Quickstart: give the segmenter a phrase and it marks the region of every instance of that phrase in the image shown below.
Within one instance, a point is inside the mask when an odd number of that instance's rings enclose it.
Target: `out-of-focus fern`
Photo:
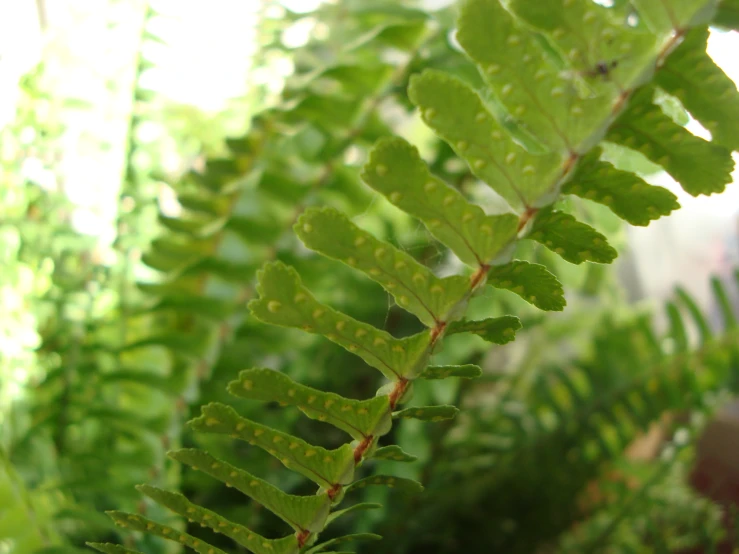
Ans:
[[[469,301],[488,286],[513,292],[544,311],[561,311],[565,305],[563,286],[545,266],[512,258],[518,242],[529,238],[570,262],[610,263],[617,254],[602,234],[555,205],[562,193],[579,195],[607,205],[624,220],[643,225],[678,208],[674,195],[602,160],[598,146],[603,140],[638,151],[664,168],[692,195],[720,192],[729,181],[733,164],[729,148],[692,136],[654,104],[654,75],[662,71],[674,51],[704,29],[715,14],[717,3],[705,0],[638,0],[633,18],[585,0],[516,1],[472,0],[462,2],[456,37],[481,76],[458,78],[445,71],[427,70],[411,78],[408,95],[427,125],[467,163],[472,174],[498,194],[500,208],[488,212],[430,171],[418,150],[400,137],[378,140],[362,172],[362,179],[391,204],[420,221],[456,258],[443,278],[394,245],[361,228],[335,207],[308,208],[295,221],[295,231],[307,248],[352,268],[384,288],[399,308],[417,317],[422,331],[400,337],[338,311],[311,292],[301,278],[311,265],[326,264],[294,248],[282,250],[282,226],[296,217],[312,188],[327,189],[340,178],[353,179],[337,169],[336,156],[369,138],[378,96],[360,109],[352,99],[318,92],[318,86],[294,97],[285,111],[260,118],[249,137],[230,146],[242,155],[230,160],[209,160],[205,172],[191,177],[215,195],[179,198],[184,207],[204,215],[162,221],[184,239],[159,244],[151,263],[171,271],[187,252],[192,255],[168,284],[150,288],[175,306],[199,315],[245,317],[234,298],[247,298],[256,264],[275,257],[257,273],[257,298],[248,304],[253,317],[264,322],[320,335],[361,358],[388,381],[372,399],[355,400],[299,384],[290,370],[279,373],[262,367],[244,370],[228,389],[236,397],[295,406],[308,417],[331,425],[351,437],[331,450],[238,414],[230,405],[210,402],[190,425],[196,431],[229,436],[261,448],[283,465],[318,486],[318,493],[306,496],[289,494],[252,474],[199,449],[176,450],[170,456],[233,486],[269,510],[290,527],[293,533],[271,539],[194,503],[181,494],[143,485],[140,491],[177,514],[216,531],[254,553],[321,552],[350,540],[378,538],[371,534],[350,535],[319,542],[326,526],[345,512],[337,506],[354,491],[373,484],[416,493],[422,486],[401,476],[364,472],[369,459],[409,462],[413,457],[394,446],[378,444],[400,418],[439,422],[454,417],[458,409],[448,405],[402,407],[411,399],[415,380],[476,376],[479,367],[436,364],[432,359],[448,336],[471,332],[497,345],[511,341],[522,324],[513,315],[465,319]],[[414,51],[431,31],[426,15],[389,4],[382,9],[360,8],[349,21],[381,20],[369,37]],[[198,366],[207,371],[232,325],[199,326],[195,319],[192,326],[162,338],[144,338],[140,344],[164,344],[176,350],[183,361],[206,360]],[[111,512],[117,525],[169,539],[203,553],[222,552],[210,540],[136,514]],[[335,67],[317,72],[319,77],[365,88],[368,75],[379,91],[393,84],[387,67],[376,73]],[[256,251],[268,244],[266,253],[236,266],[223,258],[225,231],[232,231]],[[584,455],[607,452],[610,435],[595,435]],[[290,171],[307,161],[320,161],[307,183]],[[205,282],[216,292],[204,301],[199,297],[205,274],[219,279]],[[267,203],[256,190],[289,201],[289,207]],[[131,552],[111,544],[93,544],[104,553]],[[355,119],[366,124],[337,135],[333,133]],[[549,419],[534,418],[533,425],[558,424],[556,409]],[[726,88],[703,88],[707,97],[722,96]],[[563,419],[560,428],[583,423]]]
[[[486,551],[490,546],[522,554],[556,541],[561,533],[603,509],[592,529],[606,529],[608,514],[620,509],[627,501],[610,503],[603,498],[584,503],[594,485],[608,484],[608,472],[614,461],[627,468],[628,450],[637,438],[661,423],[664,416],[685,413],[711,414],[718,400],[728,392],[736,393],[739,374],[739,350],[733,310],[724,308],[724,325],[715,331],[708,328],[704,317],[684,291],[679,292],[677,302],[667,304],[671,324],[666,333],[658,333],[652,318],[642,314],[617,321],[607,314],[596,323],[590,352],[564,366],[547,364],[522,378],[519,371],[499,381],[491,392],[476,391],[459,399],[467,407],[465,417],[447,432],[437,458],[428,461],[429,500],[421,506],[397,504],[383,530],[388,535],[403,537],[394,551],[420,551],[434,544],[438,551]],[[674,348],[687,333],[702,328],[711,331],[691,345]],[[653,514],[656,522],[663,518],[645,505],[642,511],[624,510],[635,521]],[[714,279],[717,303],[727,295],[723,285]],[[646,472],[661,477],[666,469],[647,467]],[[687,321],[683,314],[692,305]],[[593,544],[598,533],[590,534]],[[413,511],[414,519],[403,513]]]

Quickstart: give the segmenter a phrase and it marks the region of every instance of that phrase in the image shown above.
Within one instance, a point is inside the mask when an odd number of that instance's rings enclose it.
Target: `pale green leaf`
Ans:
[[[617,256],[617,252],[608,243],[606,237],[588,225],[578,221],[571,215],[564,212],[553,210],[543,210],[536,216],[532,229],[526,238],[537,241],[573,264],[579,264],[585,261],[600,263],[611,263]]]
[[[668,58],[666,62],[657,72],[656,81],[659,86],[679,99],[687,110],[711,132],[713,142],[734,150],[739,150],[739,91],[734,83],[713,60],[706,51],[708,35],[708,29],[700,28],[688,32],[682,42]]]
[[[240,397],[266,401],[273,401],[296,406],[309,417],[331,424],[347,432],[355,439],[361,440],[371,436],[382,436],[390,430],[391,422],[389,415],[389,400],[387,396],[381,396],[366,400],[358,400],[348,399],[336,394],[322,391],[299,384],[283,373],[268,369],[257,368],[241,371],[238,378],[227,386],[230,393]]]
[[[534,35],[525,28],[520,26],[499,0],[465,0],[460,10],[457,38],[468,55],[479,65],[482,76],[501,102],[518,122],[552,151],[566,153],[589,148],[599,137],[601,130],[611,111],[611,104],[598,98],[584,98],[578,93],[575,81],[551,63]]]
[[[297,530],[307,529],[314,532],[320,531],[330,510],[331,502],[327,495],[296,496],[287,494],[273,485],[245,471],[216,458],[204,451],[195,449],[182,449],[167,453],[173,459],[186,464],[215,478],[238,490],[266,508]],[[150,494],[144,489],[145,494]]]
[[[351,318],[317,301],[303,285],[296,271],[280,262],[274,262],[265,265],[258,273],[257,290],[260,298],[250,301],[249,307],[253,315],[263,322],[301,329],[308,332],[320,334],[361,357],[370,365],[378,369],[390,380],[397,380],[406,375],[413,375],[422,370],[429,356],[429,331],[424,332],[402,339],[396,339],[386,332]]]
[[[383,536],[371,533],[359,533],[355,534],[347,535],[335,538],[315,546],[307,550],[305,554],[316,554],[320,552],[324,552],[326,548],[357,540],[381,540]]]
[[[482,376],[482,371],[480,367],[472,364],[467,364],[465,365],[444,365],[440,366],[436,365],[427,367],[420,377],[424,379],[431,380],[444,379],[450,377],[456,377],[468,379],[476,378]]]
[[[183,494],[167,491],[159,488],[141,484],[137,489],[161,505],[190,520],[211,528],[229,537],[252,552],[262,554],[273,553],[290,553],[297,552],[298,543],[296,537],[292,535],[276,540],[266,539],[248,528],[225,519],[216,512],[204,508],[191,502]]]
[[[459,156],[466,160],[472,172],[518,209],[536,204],[542,196],[550,196],[561,172],[563,161],[560,156],[551,154],[540,156],[532,155],[515,143],[486,107],[478,94],[463,82],[445,73],[433,70],[427,70],[411,79],[408,93],[410,98],[421,110],[421,114],[425,122],[454,149]]]
[[[652,161],[660,165],[679,182],[684,190],[693,196],[722,192],[727,184],[732,181],[731,173],[734,166],[730,151],[725,148],[706,141],[673,122],[661,109],[652,102],[653,90],[646,88],[635,93],[626,109],[610,129],[607,139],[640,152]]]
[[[504,316],[495,318],[487,318],[483,320],[475,321],[465,320],[453,322],[447,326],[446,334],[452,334],[463,333],[467,332],[476,334],[485,340],[489,342],[502,345],[515,340],[515,334],[522,326],[519,318],[512,316]]]
[[[600,6],[591,0],[551,0],[535,2],[524,0],[512,0],[509,5],[513,12],[534,27],[546,33],[561,55],[575,73],[572,77],[579,78],[588,93],[597,95],[602,103],[607,106],[615,101],[624,89],[631,89],[643,81],[648,68],[653,67],[661,46],[660,37],[641,28],[624,25],[623,18],[615,14],[613,10]]]
[[[596,149],[582,159],[572,179],[563,186],[562,193],[573,194],[606,205],[617,215],[633,225],[646,226],[653,220],[669,214],[680,207],[676,197],[673,193],[662,187],[650,185],[633,173],[617,169],[608,162],[600,160],[600,149]]]
[[[391,445],[379,448],[370,456],[374,459],[380,459],[401,462],[412,462],[418,459],[416,456],[406,453],[399,445]]]
[[[393,418],[398,419],[416,419],[424,421],[429,421],[436,422],[453,419],[460,410],[454,406],[446,405],[441,406],[428,406],[407,408],[393,413]]]
[[[633,0],[632,1],[641,19],[642,17],[652,30],[665,34],[683,31],[687,28],[707,23],[714,17],[720,0]]]
[[[161,537],[181,544],[189,547],[200,554],[226,554],[224,551],[188,534],[165,525],[160,524],[143,516],[117,511],[110,511],[106,512],[119,527],[142,532]],[[255,550],[255,554],[262,554],[263,550]],[[233,526],[236,524],[229,523]],[[244,528],[245,532],[249,532]],[[221,519],[220,516],[215,516]]]
[[[321,486],[328,488],[336,484],[344,484],[351,481],[354,469],[353,449],[348,443],[335,450],[328,450],[321,447],[312,445],[297,437],[273,429],[241,417],[231,407],[216,403],[212,403],[202,407],[202,415],[190,421],[189,425],[197,431],[226,434],[236,439],[243,440],[263,449],[276,458],[285,466],[303,475]]]
[[[469,290],[469,280],[463,276],[437,277],[431,271],[404,252],[360,229],[343,214],[333,208],[307,209],[295,225],[296,232],[307,247],[324,255],[338,260],[361,271],[380,284],[392,295],[398,305],[416,315],[426,326],[433,327],[439,321],[446,320],[450,312],[462,302]]]
[[[369,486],[386,486],[390,488],[394,488],[406,492],[419,493],[423,491],[424,487],[418,482],[414,480],[399,477],[383,475],[372,475],[354,482],[346,488],[347,493],[355,489],[360,489]]]
[[[488,274],[488,284],[496,288],[507,289],[517,294],[527,301],[543,310],[550,311],[562,311],[566,303],[562,286],[555,276],[548,271],[543,265],[534,264],[520,260],[515,260],[507,264],[491,268]]]
[[[357,503],[347,508],[333,512],[329,516],[327,521],[327,525],[339,518],[345,515],[355,512],[368,510],[373,509],[378,509],[382,508],[382,504],[376,503]]]
[[[362,178],[371,187],[386,196],[394,205],[421,220],[435,237],[447,246],[464,262],[473,266],[485,264],[496,257],[515,236],[519,218],[513,214],[493,216],[486,215],[480,207],[467,201],[461,193],[441,180],[432,176],[416,148],[400,138],[388,138],[379,140],[371,152],[369,161],[363,169]]]

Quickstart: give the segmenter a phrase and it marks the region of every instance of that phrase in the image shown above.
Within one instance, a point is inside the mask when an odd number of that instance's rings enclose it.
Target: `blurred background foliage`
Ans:
[[[327,446],[339,445],[343,437],[330,427],[229,397],[225,386],[241,369],[256,366],[290,370],[296,381],[357,398],[370,396],[378,385],[376,374],[341,349],[315,337],[259,325],[246,314],[256,269],[266,260],[281,259],[295,266],[317,296],[351,315],[402,336],[418,331],[414,319],[393,305],[381,288],[334,262],[310,255],[293,236],[290,225],[307,205],[332,205],[354,217],[362,226],[443,272],[455,262],[420,226],[368,191],[357,176],[369,146],[379,137],[393,133],[412,138],[436,173],[471,195],[481,194],[464,165],[421,124],[404,95],[409,75],[428,67],[441,68],[475,84],[478,78],[457,48],[453,35],[454,7],[447,2],[345,0],[338,2],[285,1],[219,2],[41,0],[0,8],[5,32],[0,154],[0,554],[81,551],[86,540],[119,542],[155,554],[179,549],[150,537],[120,536],[102,511],[113,508],[148,514],[198,535],[207,532],[159,512],[132,488],[143,481],[185,493],[194,501],[273,537],[279,521],[215,480],[181,467],[164,457],[171,448],[199,446],[295,493],[310,492],[269,457],[226,440],[195,435],[182,425],[203,403],[218,400],[234,404],[246,416],[259,410],[258,420]],[[573,266],[530,243],[516,257],[546,263],[567,287],[568,310],[544,316],[511,293],[490,291],[474,301],[524,316],[520,340],[501,348],[469,336],[449,338],[437,363],[479,363],[486,373],[475,383],[426,382],[415,391],[418,403],[453,403],[465,409],[455,421],[428,427],[410,421],[393,432],[393,440],[420,458],[403,470],[428,488],[420,498],[394,493],[382,510],[357,513],[350,526],[384,533],[383,552],[711,552],[737,543],[735,495],[699,494],[694,486],[700,439],[712,418],[734,422],[733,439],[739,445],[739,428],[728,407],[739,383],[736,204],[729,192],[672,223],[634,233],[604,208],[584,200],[570,200],[567,208],[603,231],[621,254],[618,264]],[[613,163],[637,168],[652,182],[666,183],[646,161],[613,145]],[[715,31],[717,43],[737,45],[736,32]],[[695,122],[677,105],[674,116],[695,131]],[[719,482],[711,469],[711,487],[725,491],[739,483]],[[366,500],[381,500],[388,491],[367,491]],[[680,263],[655,269],[662,255]],[[329,531],[338,535],[349,528],[343,519]],[[222,537],[208,537],[213,544],[234,550]],[[684,287],[672,292],[677,272]],[[679,233],[689,226],[692,242]]]

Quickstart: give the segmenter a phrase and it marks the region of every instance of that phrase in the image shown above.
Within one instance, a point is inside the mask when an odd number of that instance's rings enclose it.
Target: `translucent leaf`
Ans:
[[[577,74],[587,90],[598,95],[605,106],[611,104],[624,89],[631,89],[643,81],[646,68],[652,67],[659,53],[661,42],[655,34],[647,31],[642,27],[632,27],[623,24],[623,18],[616,16],[612,10],[599,6],[591,0],[553,0],[538,2],[523,0],[512,0],[509,5],[510,9],[529,24],[545,33],[559,51],[560,55]]]
[[[240,372],[238,380],[229,384],[228,391],[239,397],[268,401],[273,401],[296,406],[309,417],[329,423],[345,431],[358,441],[371,436],[380,436],[388,432],[391,426],[389,415],[389,400],[387,396],[381,396],[366,400],[358,400],[348,399],[336,394],[325,392],[299,384],[283,373],[268,369],[251,369]]]
[[[483,320],[475,321],[471,321],[465,320],[453,322],[447,326],[446,334],[454,334],[467,332],[476,334],[485,340],[489,342],[502,345],[515,340],[515,334],[522,326],[520,321],[517,317],[511,316],[503,316],[495,318],[487,318]]]
[[[617,252],[607,243],[607,238],[588,225],[578,221],[571,215],[564,212],[553,210],[543,210],[537,215],[532,228],[527,238],[537,241],[573,264],[579,264],[585,261],[600,263],[611,263],[617,256]]]
[[[396,339],[386,332],[351,318],[317,301],[303,285],[296,271],[280,262],[274,262],[265,265],[258,273],[257,291],[261,297],[250,302],[249,307],[255,317],[263,322],[302,329],[308,332],[320,334],[361,357],[370,365],[383,373],[388,379],[396,381],[402,377],[413,375],[422,370],[429,355],[429,331],[401,339]]]
[[[212,403],[202,407],[202,415],[190,421],[189,426],[198,431],[226,434],[264,449],[287,467],[303,475],[321,486],[328,488],[336,484],[344,484],[351,481],[354,469],[353,449],[348,443],[335,450],[327,450],[321,447],[312,445],[294,436],[270,428],[241,417],[231,407],[216,403]]]
[[[320,531],[325,522],[332,502],[327,495],[317,495],[303,496],[289,495],[273,485],[245,471],[216,458],[204,451],[195,449],[182,449],[167,453],[173,459],[186,464],[215,478],[238,490],[278,516],[295,529],[316,532]],[[151,496],[147,491],[142,489],[145,494]],[[170,505],[160,501],[165,505]]]
[[[417,316],[425,325],[432,327],[439,321],[447,320],[448,315],[465,297],[469,288],[469,280],[462,276],[438,277],[406,253],[360,229],[343,214],[332,208],[307,209],[295,225],[296,232],[307,247],[324,255],[341,261],[350,266],[360,270],[379,283],[393,296],[397,304]]]
[[[377,509],[382,508],[382,504],[376,503],[358,503],[347,508],[333,512],[329,516],[327,525],[337,519],[341,517],[350,513],[372,509]]]
[[[428,70],[412,77],[409,88],[409,97],[420,109],[424,121],[455,150],[458,155],[466,160],[473,173],[489,185],[513,206],[519,208],[534,205],[540,197],[551,194],[561,172],[562,159],[556,155],[534,156],[515,143],[486,107],[478,94],[462,81],[440,71]]]
[[[436,422],[451,419],[453,419],[460,410],[454,406],[446,405],[440,406],[430,406],[407,408],[393,413],[393,418],[402,419],[415,419]]]
[[[666,215],[680,207],[676,196],[665,188],[649,185],[635,174],[617,169],[610,163],[600,160],[600,149],[596,149],[582,159],[571,181],[564,185],[562,192],[566,194],[573,194],[606,205],[617,215],[633,225],[646,226],[653,220]]]
[[[381,540],[383,536],[371,533],[359,533],[357,534],[347,535],[335,538],[315,546],[312,548],[306,551],[306,554],[314,554],[325,551],[326,548],[349,542],[356,540]]]
[[[480,66],[482,76],[511,115],[553,152],[581,151],[591,146],[600,137],[593,131],[601,129],[611,110],[611,104],[596,98],[581,98],[576,89],[574,81],[551,63],[534,35],[520,26],[498,0],[467,0],[461,5],[457,38],[467,54]]]
[[[731,175],[734,165],[730,151],[696,136],[684,128],[674,123],[659,107],[652,103],[653,90],[646,88],[636,92],[626,109],[610,129],[607,139],[642,153],[652,161],[664,167],[667,172],[679,182],[684,190],[693,196],[722,192],[726,184],[732,181]]]
[[[713,142],[734,150],[739,149],[739,106],[739,93],[735,84],[715,63],[706,51],[708,35],[708,29],[700,28],[688,32],[680,45],[671,53],[663,67],[657,72],[656,81],[659,86],[679,99],[687,110],[711,132]]]
[[[632,0],[640,17],[646,21],[650,28],[655,31],[668,34],[673,31],[679,32],[689,28],[709,22],[715,14],[719,0],[672,0],[668,2],[664,0]]]
[[[488,284],[496,288],[507,289],[517,294],[527,301],[543,310],[550,311],[562,311],[566,303],[562,286],[555,276],[548,271],[543,265],[534,264],[520,260],[515,260],[507,264],[493,267],[488,274]]]
[[[368,185],[387,197],[394,205],[421,220],[435,237],[447,246],[465,263],[476,266],[486,263],[494,258],[516,235],[519,218],[513,214],[494,216],[486,215],[480,207],[467,201],[462,194],[431,174],[416,148],[400,138],[388,138],[379,140],[370,154],[370,159],[363,169],[362,178]]]
[[[144,554],[138,551],[126,548],[120,545],[109,543],[103,543],[87,542],[86,544],[91,547],[105,554]]]
[[[476,378],[482,376],[482,369],[478,366],[471,364],[464,365],[428,366],[424,372],[420,376],[421,378],[429,380],[444,379],[450,377],[458,377],[468,379]]]
[[[418,459],[416,456],[406,453],[399,445],[391,445],[379,448],[372,454],[372,459],[379,459],[390,460],[400,462],[412,462]]]
[[[226,554],[224,551],[190,535],[165,525],[160,524],[142,516],[116,511],[110,511],[106,512],[118,526],[136,531],[140,531],[167,539],[187,546],[194,550],[200,554]],[[259,554],[263,551],[253,551]]]
[[[348,492],[355,489],[359,489],[368,486],[385,486],[407,492],[418,493],[422,492],[424,488],[419,482],[409,479],[398,477],[383,475],[372,475],[354,482],[345,489]]]

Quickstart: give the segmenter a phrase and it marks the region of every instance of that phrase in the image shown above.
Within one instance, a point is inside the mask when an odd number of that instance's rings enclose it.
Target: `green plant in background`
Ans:
[[[336,160],[367,139],[383,89],[398,82],[386,77],[372,80],[381,92],[360,108],[355,98],[316,92],[311,84],[337,80],[341,88],[367,86],[368,73],[333,64],[308,80],[307,93],[292,99],[291,108],[262,116],[247,139],[230,144],[241,156],[230,162],[214,160],[194,179],[217,194],[179,197],[184,207],[217,217],[164,221],[186,240],[168,242],[171,262],[192,251],[194,261],[162,287],[163,301],[219,319],[250,292],[234,296],[256,264],[280,254],[258,273],[258,297],[249,304],[255,319],[324,336],[378,370],[387,381],[371,400],[355,400],[298,383],[298,364],[283,373],[264,368],[246,369],[228,387],[234,396],[296,406],[310,418],[328,423],[354,440],[343,443],[326,430],[325,448],[240,415],[222,402],[207,404],[191,425],[197,431],[228,435],[259,447],[320,488],[315,495],[294,495],[201,449],[175,450],[171,456],[243,492],[288,524],[294,533],[272,540],[176,494],[146,484],[141,492],[187,519],[213,529],[253,552],[319,552],[353,539],[376,537],[366,533],[317,542],[326,525],[347,513],[375,506],[359,503],[338,511],[345,496],[368,485],[386,485],[395,489],[420,490],[418,482],[398,476],[364,472],[368,460],[410,461],[414,457],[393,444],[379,445],[398,419],[445,421],[458,412],[452,405],[401,407],[426,380],[479,376],[479,366],[437,363],[431,358],[452,335],[471,333],[497,345],[511,341],[522,323],[515,316],[494,314],[481,303],[487,286],[511,291],[544,311],[561,311],[566,303],[560,281],[542,265],[513,258],[522,239],[538,242],[570,263],[610,263],[617,255],[604,236],[556,205],[563,192],[603,203],[629,223],[644,225],[678,207],[673,195],[610,163],[601,155],[600,143],[638,151],[667,171],[692,195],[719,193],[730,180],[731,150],[737,146],[728,114],[736,105],[736,93],[705,53],[706,26],[716,14],[716,2],[685,0],[669,3],[646,0],[604,8],[585,0],[541,2],[470,0],[461,4],[457,39],[480,72],[480,79],[454,59],[452,71],[427,70],[410,79],[409,97],[431,129],[503,200],[487,211],[431,172],[417,149],[401,138],[384,138],[375,145],[361,174],[364,181],[393,205],[422,222],[432,237],[456,256],[445,258],[443,278],[394,244],[364,230],[335,207],[302,209],[310,183],[324,185],[346,175],[335,168]],[[366,275],[389,293],[398,308],[416,316],[424,330],[407,322],[392,334],[341,312],[316,297],[303,283],[349,291],[357,280],[337,264],[310,256],[295,247],[281,249],[281,221],[295,220],[295,229],[306,247]],[[417,49],[430,35],[425,14],[390,8],[356,10],[354,22],[381,16],[385,24],[372,37],[393,41],[396,48]],[[117,524],[179,542],[201,552],[219,552],[204,538],[137,514],[111,513]],[[217,323],[209,333],[194,322],[191,341],[178,329],[170,335],[171,346],[193,361],[220,352],[221,338],[234,328]],[[711,142],[690,135],[654,102],[656,85],[677,98],[714,135]],[[268,245],[265,257],[238,264],[222,262],[227,243],[225,229],[240,233],[246,242]],[[211,288],[213,299],[195,296],[204,272],[235,284]],[[614,424],[611,431],[593,429],[591,449],[606,451],[609,434],[623,428]],[[548,420],[566,430],[573,415],[550,406]],[[260,193],[269,193],[291,206],[270,212]],[[350,384],[355,363],[329,364]],[[244,328],[258,336],[257,347],[265,349],[264,330],[248,319]],[[313,161],[320,171],[293,175],[307,161]],[[94,544],[104,552],[129,551],[113,545]],[[274,416],[270,410],[257,416],[268,423]],[[158,243],[160,268],[167,262]],[[380,124],[374,133],[387,134],[388,128]],[[293,344],[298,336],[291,332],[284,339]],[[704,71],[700,84],[690,77]],[[247,315],[237,309],[237,323]]]

